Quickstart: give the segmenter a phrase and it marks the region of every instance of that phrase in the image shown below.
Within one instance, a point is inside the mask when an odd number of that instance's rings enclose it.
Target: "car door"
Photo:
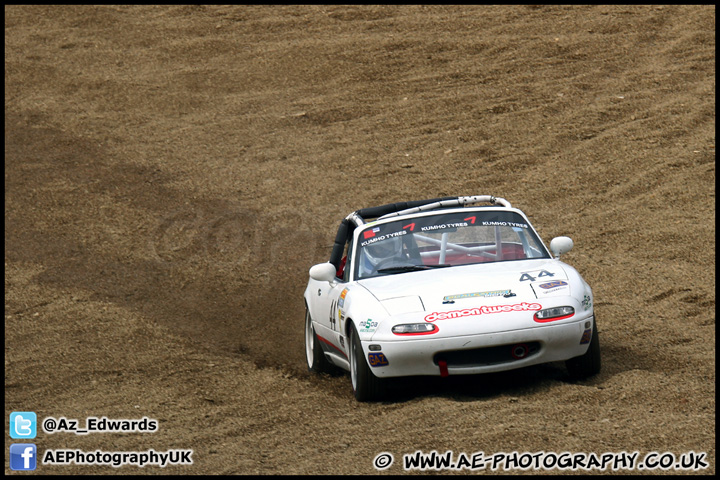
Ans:
[[[322,342],[337,353],[347,357],[347,348],[343,332],[344,319],[342,307],[348,291],[350,262],[348,258],[341,278],[336,276],[332,281],[319,284],[313,299],[315,306],[313,319],[317,322],[316,334],[320,337]],[[345,247],[345,256],[350,251],[352,242],[348,242]]]

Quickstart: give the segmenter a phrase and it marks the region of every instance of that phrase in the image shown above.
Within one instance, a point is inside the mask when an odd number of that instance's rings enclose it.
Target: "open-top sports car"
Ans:
[[[391,377],[426,375],[443,376],[504,371],[547,362],[564,361],[571,377],[581,379],[598,373],[601,365],[598,332],[594,315],[592,290],[575,269],[559,260],[559,256],[572,248],[574,242],[566,236],[552,239],[549,252],[525,215],[504,199],[486,196],[447,197],[386,205],[358,210],[347,216],[340,224],[329,262],[312,266],[306,291],[305,348],[309,371],[328,372],[338,367],[349,371],[354,394],[358,401],[381,400]]]

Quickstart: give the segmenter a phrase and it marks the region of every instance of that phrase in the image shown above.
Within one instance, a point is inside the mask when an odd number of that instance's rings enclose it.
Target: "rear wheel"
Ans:
[[[358,333],[354,325],[351,322],[350,331],[350,371],[351,381],[355,398],[359,401],[374,401],[381,400],[385,394],[385,383],[384,379],[379,378],[374,375],[365,359]]]
[[[317,373],[330,373],[334,371],[334,366],[326,358],[313,327],[312,320],[308,309],[306,306],[305,325],[305,345],[308,370]]]
[[[576,380],[584,379],[599,373],[601,366],[601,359],[599,339],[596,320],[593,320],[592,338],[587,352],[583,355],[570,359],[566,361],[566,367],[571,377]]]

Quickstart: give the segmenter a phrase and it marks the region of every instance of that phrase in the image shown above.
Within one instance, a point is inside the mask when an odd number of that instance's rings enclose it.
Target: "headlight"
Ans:
[[[534,318],[536,322],[545,322],[554,321],[562,319],[568,318],[574,315],[575,311],[572,306],[563,306],[559,307],[556,307],[544,309],[539,311],[535,313]]]
[[[440,329],[435,324],[429,323],[417,323],[415,324],[403,324],[392,327],[392,332],[397,335],[422,335],[431,334],[436,332]]]

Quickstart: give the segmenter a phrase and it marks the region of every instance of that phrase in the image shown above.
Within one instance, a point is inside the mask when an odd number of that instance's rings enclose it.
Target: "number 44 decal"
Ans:
[[[538,275],[537,277],[534,277],[528,273],[523,273],[519,281],[525,281],[527,280],[534,281],[537,279],[535,278],[550,276],[548,277],[553,277],[554,273],[549,272],[545,270],[541,270]]]

